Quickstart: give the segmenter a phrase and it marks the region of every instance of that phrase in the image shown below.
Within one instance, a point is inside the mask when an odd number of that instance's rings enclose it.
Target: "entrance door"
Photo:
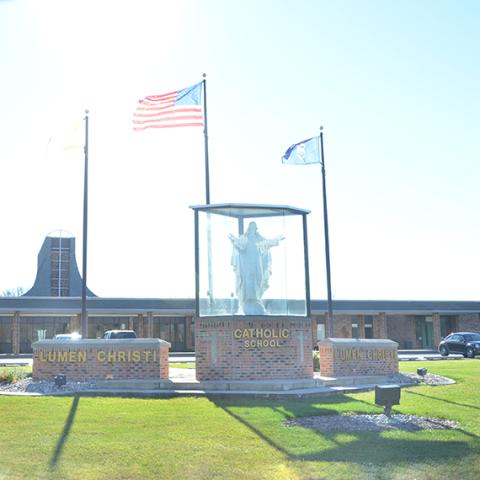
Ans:
[[[433,340],[433,321],[432,317],[416,317],[416,331],[418,344],[420,348],[425,349],[434,349]]]
[[[171,340],[172,347],[172,351],[185,351],[185,318],[172,319],[172,342]]]
[[[433,341],[433,321],[432,317],[426,317],[425,321],[424,332],[424,338],[425,340],[423,344],[423,348],[426,349],[430,349],[434,348]]]
[[[185,317],[159,317],[159,332],[157,333],[154,325],[154,337],[158,336],[160,338],[169,342],[171,345],[170,351],[186,351],[185,332],[186,332]]]

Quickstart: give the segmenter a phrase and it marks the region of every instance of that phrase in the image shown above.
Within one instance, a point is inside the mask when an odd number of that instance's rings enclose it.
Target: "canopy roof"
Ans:
[[[284,205],[252,204],[228,203],[219,204],[197,205],[189,207],[194,210],[241,219],[248,218],[269,217],[291,215],[305,215],[310,213],[310,210],[301,209],[290,206]]]

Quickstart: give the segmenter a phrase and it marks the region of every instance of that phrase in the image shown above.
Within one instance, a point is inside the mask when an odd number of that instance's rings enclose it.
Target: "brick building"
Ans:
[[[32,353],[31,344],[38,340],[52,338],[55,334],[80,331],[81,293],[81,279],[75,258],[74,238],[47,237],[39,253],[37,274],[34,286],[22,297],[0,297],[0,354],[11,354]],[[337,300],[333,302],[334,314],[333,337],[346,338],[387,338],[398,342],[401,349],[434,349],[442,337],[453,331],[471,330],[480,332],[480,301],[391,301]],[[121,328],[134,329],[141,338],[160,338],[171,343],[171,351],[194,351],[195,299],[167,299],[105,298],[99,297],[88,291],[87,307],[89,319],[88,338],[99,338],[106,329]],[[323,300],[311,300],[313,326],[313,343],[325,337],[327,303]]]

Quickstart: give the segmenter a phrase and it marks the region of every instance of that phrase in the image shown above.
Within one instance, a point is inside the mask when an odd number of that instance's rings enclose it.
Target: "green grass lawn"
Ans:
[[[190,369],[194,369],[195,367],[195,363],[191,362],[186,363],[175,363],[171,362],[170,364],[169,362],[169,366],[173,368],[179,368]]]
[[[414,371],[420,366],[426,366],[431,371],[457,380],[456,385],[402,389],[401,405],[395,408],[396,412],[453,419],[462,427],[456,430],[437,430],[414,432],[391,431],[387,433],[324,434],[308,428],[283,426],[283,420],[295,417],[352,412],[382,412],[374,403],[374,392],[312,399],[272,400],[241,399],[221,400],[202,398],[142,399],[71,397],[0,397],[0,479],[236,479],[300,479],[419,479],[456,478],[464,480],[480,478],[480,360],[426,362],[401,362],[401,370]]]

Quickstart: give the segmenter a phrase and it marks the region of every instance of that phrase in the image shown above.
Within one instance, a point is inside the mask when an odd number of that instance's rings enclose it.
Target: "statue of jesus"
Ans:
[[[277,246],[285,237],[282,235],[270,240],[265,238],[258,233],[256,222],[250,222],[247,229],[246,233],[241,235],[237,238],[231,234],[229,236],[233,246],[232,258],[231,262],[236,276],[236,294],[239,301],[241,313],[245,315],[261,315],[265,314],[265,308],[261,301],[262,296],[269,286],[269,279],[271,275],[271,255],[270,250],[273,246]]]

